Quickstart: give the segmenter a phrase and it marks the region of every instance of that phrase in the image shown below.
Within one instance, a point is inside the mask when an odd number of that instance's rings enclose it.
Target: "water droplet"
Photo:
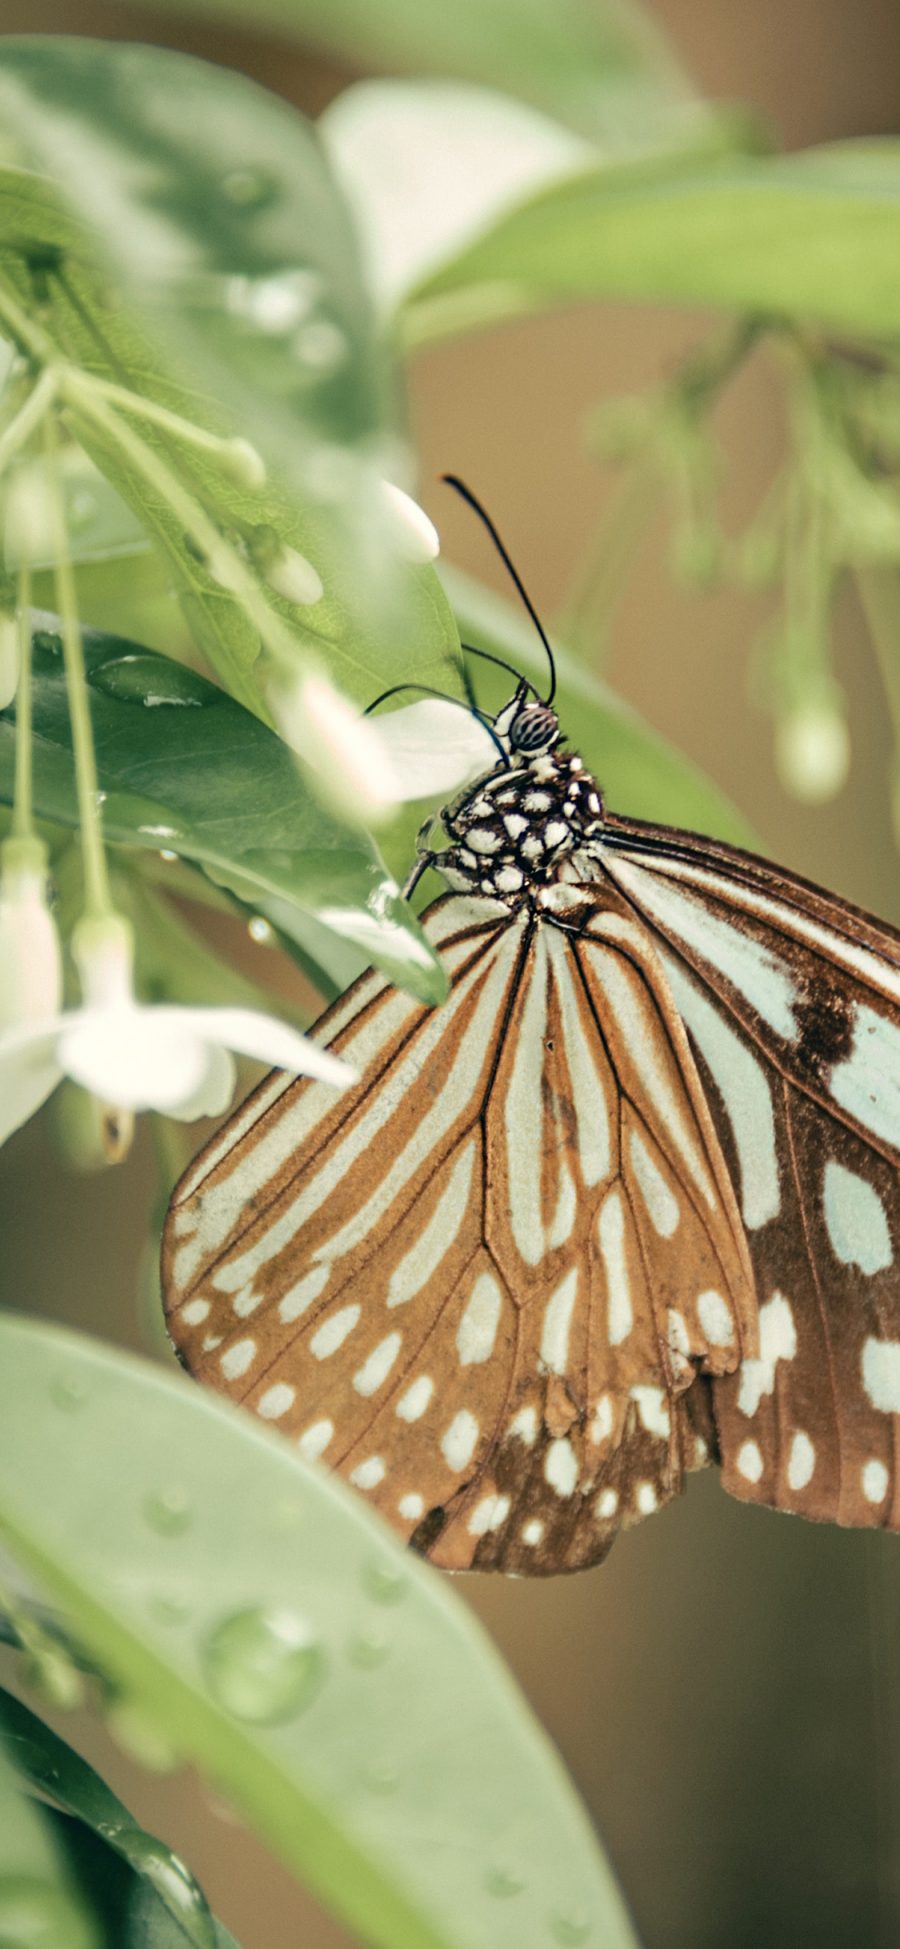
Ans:
[[[73,1375],[59,1375],[54,1377],[50,1384],[50,1394],[55,1406],[66,1412],[77,1412],[88,1402],[89,1392],[86,1382],[79,1376]]]
[[[574,1907],[555,1914],[551,1919],[551,1929],[556,1941],[569,1949],[586,1942],[591,1932],[590,1918],[585,1910]]]
[[[42,655],[50,657],[56,660],[61,660],[63,656],[63,648],[61,636],[41,629],[33,633],[32,640],[33,652],[37,655]]]
[[[260,331],[273,336],[283,335],[301,324],[309,315],[319,298],[321,290],[321,280],[317,273],[303,269],[264,277],[234,276],[228,280],[225,299],[227,309]]]
[[[190,1615],[190,1607],[186,1600],[177,1596],[153,1595],[149,1601],[149,1610],[152,1617],[161,1624],[174,1626],[184,1623]]]
[[[190,1504],[186,1491],[181,1485],[173,1484],[147,1497],[144,1504],[144,1515],[149,1525],[158,1532],[165,1535],[180,1535],[189,1527],[191,1516]]]
[[[366,1566],[363,1573],[363,1584],[368,1594],[378,1602],[392,1604],[397,1602],[405,1595],[408,1588],[408,1575],[404,1570],[387,1561],[376,1561]]]
[[[277,179],[260,168],[242,167],[229,171],[222,181],[222,192],[230,203],[241,209],[257,210],[270,204],[278,194],[279,185]]]
[[[488,1869],[485,1875],[484,1885],[488,1893],[500,1899],[510,1898],[522,1892],[526,1885],[525,1879],[521,1874],[506,1866],[494,1864]]]
[[[366,1766],[362,1775],[364,1783],[371,1791],[380,1795],[390,1795],[400,1787],[400,1774],[397,1766],[387,1761],[373,1761]]]
[[[131,702],[144,708],[175,707],[202,707],[214,704],[219,693],[194,671],[146,652],[134,652],[96,665],[89,671],[89,682],[93,688],[120,701]]]
[[[177,860],[178,856],[176,852],[167,848],[162,848],[159,852],[159,857],[162,862],[167,863],[171,863]]]
[[[73,492],[69,498],[67,508],[67,519],[70,530],[75,533],[82,532],[91,524],[97,513],[97,497],[90,488],[82,487]]]
[[[240,1719],[259,1724],[273,1724],[290,1717],[306,1706],[319,1686],[324,1670],[323,1654],[307,1621],[286,1609],[252,1607],[227,1617],[214,1629],[203,1652],[208,1685],[223,1706]]]
[[[94,1932],[83,1915],[76,1911],[64,1891],[50,1887],[34,1876],[7,1874],[0,1884],[0,1941],[5,1949],[58,1949],[63,1942],[67,1949],[88,1949],[97,1941]]]
[[[209,1949],[215,1949],[216,1937],[211,1915],[202,1891],[184,1862],[163,1843],[154,1837],[139,1830],[124,1827],[117,1830],[114,1840],[117,1848],[136,1870],[151,1881],[160,1897],[172,1914],[188,1926],[192,1943],[209,1943]]]
[[[251,939],[258,944],[269,944],[273,941],[274,933],[271,925],[263,916],[253,916],[247,924],[247,932]]]
[[[180,1765],[180,1755],[145,1708],[129,1699],[117,1699],[109,1706],[104,1714],[110,1735],[122,1751],[145,1769],[160,1774],[172,1773]]]
[[[348,1656],[352,1663],[362,1669],[375,1669],[385,1661],[391,1652],[391,1640],[380,1632],[373,1630],[360,1633],[351,1640],[348,1646]]]

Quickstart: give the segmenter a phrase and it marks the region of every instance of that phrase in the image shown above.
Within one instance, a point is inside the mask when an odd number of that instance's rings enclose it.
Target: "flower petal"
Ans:
[[[369,824],[386,814],[400,801],[392,761],[374,721],[369,719],[321,673],[309,670],[301,679],[288,684],[273,678],[267,692],[278,729],[287,744],[318,773],[323,794],[343,816]]]
[[[337,1087],[346,1087],[358,1079],[358,1071],[286,1024],[260,1011],[241,1008],[172,1008],[156,1008],[155,1015],[180,1018],[198,1036],[273,1067],[297,1074],[306,1074]]]
[[[499,760],[498,750],[483,724],[465,704],[439,699],[425,699],[377,718],[380,733],[395,768],[398,794],[407,800],[446,796],[474,779],[492,771]]]
[[[0,1037],[0,1143],[4,1142],[38,1110],[63,1078],[63,1071],[57,1052],[59,1020],[24,1025]]]
[[[189,1023],[177,1019],[195,1012],[125,1005],[117,1007],[81,1009],[68,1016],[59,1039],[59,1059],[68,1074],[104,1102],[131,1109],[151,1108],[172,1113],[179,1104],[192,1101],[204,1089],[209,1065],[205,1042]]]

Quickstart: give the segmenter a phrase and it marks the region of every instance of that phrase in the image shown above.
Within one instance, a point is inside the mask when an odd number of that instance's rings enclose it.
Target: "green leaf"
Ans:
[[[596,776],[611,809],[635,816],[679,825],[747,847],[759,846],[751,827],[719,789],[703,773],[642,721],[611,689],[561,650],[554,649],[558,678],[556,703],[562,726]],[[529,623],[512,606],[458,571],[444,571],[463,639],[506,658],[544,687],[548,676],[546,657]],[[475,663],[478,695],[494,707],[511,693],[511,680]]]
[[[57,1847],[50,1825],[35,1804],[20,1791],[0,1733],[0,1943],[12,1949],[61,1949],[100,1949],[101,1937],[88,1907],[67,1870],[64,1853]]]
[[[361,68],[452,76],[498,87],[533,103],[589,134],[607,133],[611,127],[642,127],[682,110],[690,95],[685,75],[648,10],[629,0],[552,0],[459,0],[451,7],[442,0],[381,0],[376,8],[367,0],[256,0],[254,24],[307,39]],[[191,0],[190,11],[246,21],[246,0]],[[185,0],[166,0],[182,14]]]
[[[315,132],[297,112],[235,74],[166,51],[44,38],[0,43],[0,102],[6,127],[53,181],[10,168],[0,171],[0,271],[31,326],[30,352],[64,366],[71,426],[106,478],[167,556],[190,627],[216,673],[248,708],[262,709],[254,669],[260,650],[260,628],[233,590],[216,579],[184,511],[198,507],[231,547],[243,552],[283,635],[327,663],[340,683],[375,664],[379,690],[434,661],[446,663],[456,650],[431,568],[410,565],[380,481],[407,466],[351,220]],[[91,415],[85,377],[116,384],[218,436],[247,435],[275,469],[272,481],[248,485],[221,454],[116,403],[112,429]],[[310,561],[322,587],[320,599],[290,601],[266,579],[264,556],[269,542],[282,543]],[[135,437],[181,486],[178,500],[148,479],[122,443]],[[131,302],[132,312],[111,303],[106,266]],[[99,532],[116,532],[112,504]]]
[[[235,408],[236,416],[277,459],[283,478],[307,488],[310,452],[333,440],[348,450],[367,443],[384,428],[383,381],[352,225],[312,127],[298,111],[238,73],[166,49],[60,37],[5,38],[0,47],[0,99],[6,136],[16,138],[26,161],[52,179],[59,197],[101,240],[108,263],[174,353],[173,365],[192,371],[206,392]]]
[[[29,1786],[54,1804],[57,1809],[77,1819],[98,1834],[151,1888],[178,1923],[177,1940],[199,1949],[217,1949],[213,1919],[201,1890],[179,1857],[164,1843],[144,1830],[100,1776],[85,1760],[11,1694],[0,1688],[0,1737],[10,1762]]]
[[[642,298],[658,302],[681,301],[802,319],[865,334],[894,335],[900,307],[900,143],[870,141],[843,144],[783,157],[756,156],[673,169],[670,160],[615,164],[556,185],[516,209],[425,280],[407,302],[403,328],[409,342],[416,343],[504,316],[583,298]]]
[[[164,657],[105,633],[87,631],[84,640],[105,832],[111,843],[157,851],[168,849],[195,863],[305,949],[310,921],[351,942],[396,982],[426,1001],[440,1001],[447,989],[444,974],[368,837],[335,821],[310,793],[288,748],[265,725],[205,679]],[[73,827],[77,822],[70,728],[60,641],[48,617],[34,637],[34,726],[35,806],[38,817]],[[0,802],[11,803],[14,783],[15,717],[13,708],[0,715]]]
[[[614,1882],[558,1759],[475,1621],[440,1576],[409,1555],[353,1491],[300,1458],[289,1444],[208,1390],[61,1330],[9,1317],[0,1322],[0,1532],[13,1554],[61,1606],[83,1645],[234,1802],[290,1867],[367,1941],[397,1949],[548,1949],[555,1939],[597,1949],[634,1949],[634,1940]]]
[[[747,122],[722,114],[683,118],[663,131],[638,119],[606,129],[591,143],[541,113],[503,95],[450,82],[362,82],[339,95],[318,125],[368,246],[371,280],[382,307],[387,311],[418,290],[428,293],[432,276],[442,294],[437,315],[445,321],[451,315],[448,280],[457,261],[468,263],[468,252],[498,234],[502,243],[506,224],[557,186],[561,198],[571,196],[582,179],[600,183],[608,171],[614,182],[624,157],[655,156],[660,171],[683,172],[687,160],[707,159],[746,144]],[[451,310],[456,330],[465,328],[465,307],[470,301],[475,324],[522,302],[517,288],[491,287],[482,273],[472,292],[462,289]],[[426,295],[403,321],[412,342],[425,333],[420,319],[430,317]]]

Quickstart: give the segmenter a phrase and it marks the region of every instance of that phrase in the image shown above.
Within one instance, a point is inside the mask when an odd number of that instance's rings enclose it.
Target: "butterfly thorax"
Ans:
[[[531,754],[513,751],[509,769],[500,768],[480,780],[441,814],[441,824],[449,843],[435,863],[452,890],[486,894],[515,904],[530,892],[557,881],[567,857],[601,833],[603,808],[600,791],[579,757],[557,746]]]

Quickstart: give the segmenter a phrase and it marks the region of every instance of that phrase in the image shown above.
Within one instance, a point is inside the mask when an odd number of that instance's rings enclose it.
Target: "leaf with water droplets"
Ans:
[[[90,1765],[14,1696],[0,1689],[0,1739],[10,1764],[25,1783],[63,1812],[87,1826],[124,1860],[138,1877],[145,1879],[179,1926],[178,1944],[190,1943],[194,1949],[219,1949],[213,1920],[202,1891],[182,1860],[164,1843],[141,1828],[124,1805]]]
[[[408,1554],[348,1487],[303,1460],[285,1439],[206,1389],[56,1328],[8,1318],[0,1321],[0,1538],[64,1611],[74,1632],[127,1696],[150,1711],[184,1756],[196,1762],[270,1845],[349,1926],[383,1949],[550,1949],[567,1939],[594,1949],[635,1949],[619,1894],[582,1808],[556,1757],[471,1615],[439,1575]],[[190,1483],[190,1527],[180,1533],[146,1520],[148,1499]],[[78,1423],[64,1422],[50,1392],[62,1373],[84,1377],[91,1404]],[[284,1511],[301,1511],[286,1548]]]
[[[64,1942],[68,1949],[100,1949],[102,1935],[54,1837],[46,1817],[20,1789],[13,1755],[8,1750],[5,1722],[0,1713],[0,1943],[18,1949],[59,1949]]]
[[[104,632],[85,631],[84,644],[106,835],[112,842],[157,852],[163,847],[201,866],[211,879],[234,890],[252,912],[265,914],[303,950],[313,930],[327,929],[342,952],[355,944],[360,967],[369,958],[396,982],[427,1001],[443,1000],[447,980],[370,839],[325,811],[308,789],[288,749],[266,725],[205,679],[166,658]],[[34,784],[37,815],[72,827],[78,820],[65,679],[53,617],[46,617],[34,637]],[[15,705],[0,715],[0,801],[11,805],[15,775]]]

